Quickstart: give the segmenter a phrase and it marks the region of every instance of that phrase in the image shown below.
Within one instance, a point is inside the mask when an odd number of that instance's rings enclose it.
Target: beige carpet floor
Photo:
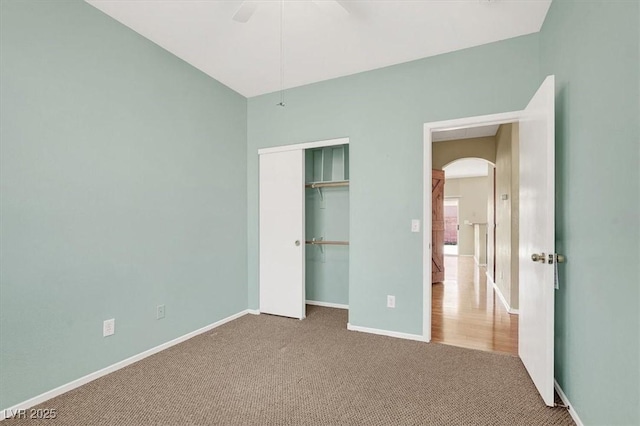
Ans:
[[[546,407],[538,395],[520,360],[516,357],[437,344],[429,344],[347,331],[347,311],[309,306],[307,319],[301,321],[266,315],[247,315],[44,403],[41,407],[57,409],[58,419],[40,421],[11,419],[1,422],[2,426],[39,424],[90,425],[321,425],[401,425],[422,424],[445,425],[568,425],[573,423],[566,409]]]

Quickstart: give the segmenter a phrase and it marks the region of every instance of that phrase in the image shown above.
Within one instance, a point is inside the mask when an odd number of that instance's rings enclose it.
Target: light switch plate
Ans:
[[[418,233],[416,232],[420,232],[420,220],[418,219],[413,219],[411,222],[411,232]]]

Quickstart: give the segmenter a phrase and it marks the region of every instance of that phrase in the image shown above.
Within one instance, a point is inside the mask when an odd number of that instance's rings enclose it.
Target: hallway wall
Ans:
[[[496,165],[495,169],[496,189],[496,199],[495,212],[496,218],[495,274],[494,281],[509,304],[511,309],[518,309],[519,287],[519,192],[519,128],[518,123],[501,125],[496,136]]]
[[[445,179],[445,184],[444,191],[445,199],[450,198],[457,198],[459,203],[459,220],[460,228],[459,233],[458,254],[470,256],[474,255],[474,228],[469,223],[487,223],[487,183],[488,177],[474,177],[472,178],[465,178]]]

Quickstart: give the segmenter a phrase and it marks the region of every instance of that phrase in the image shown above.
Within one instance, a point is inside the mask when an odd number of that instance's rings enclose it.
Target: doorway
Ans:
[[[565,260],[555,253],[555,99],[555,76],[547,76],[525,108],[519,111],[426,123],[424,127],[424,183],[428,182],[432,171],[432,154],[433,132],[452,131],[474,127],[518,123],[519,150],[518,158],[522,159],[518,172],[520,200],[517,211],[519,224],[518,263],[520,280],[518,334],[519,332],[518,354],[545,403],[549,406],[554,406],[554,296],[556,264]],[[424,223],[423,250],[423,336],[425,341],[432,341],[431,319],[432,309],[431,269],[433,248],[431,240],[432,226],[432,194],[423,193],[423,217]]]

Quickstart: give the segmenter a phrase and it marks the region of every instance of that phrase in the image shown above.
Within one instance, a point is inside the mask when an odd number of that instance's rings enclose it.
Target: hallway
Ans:
[[[518,355],[518,315],[509,315],[491,285],[487,283],[486,268],[475,264],[474,257],[445,256],[445,282],[432,285],[432,341],[457,346],[487,351],[507,353]]]

